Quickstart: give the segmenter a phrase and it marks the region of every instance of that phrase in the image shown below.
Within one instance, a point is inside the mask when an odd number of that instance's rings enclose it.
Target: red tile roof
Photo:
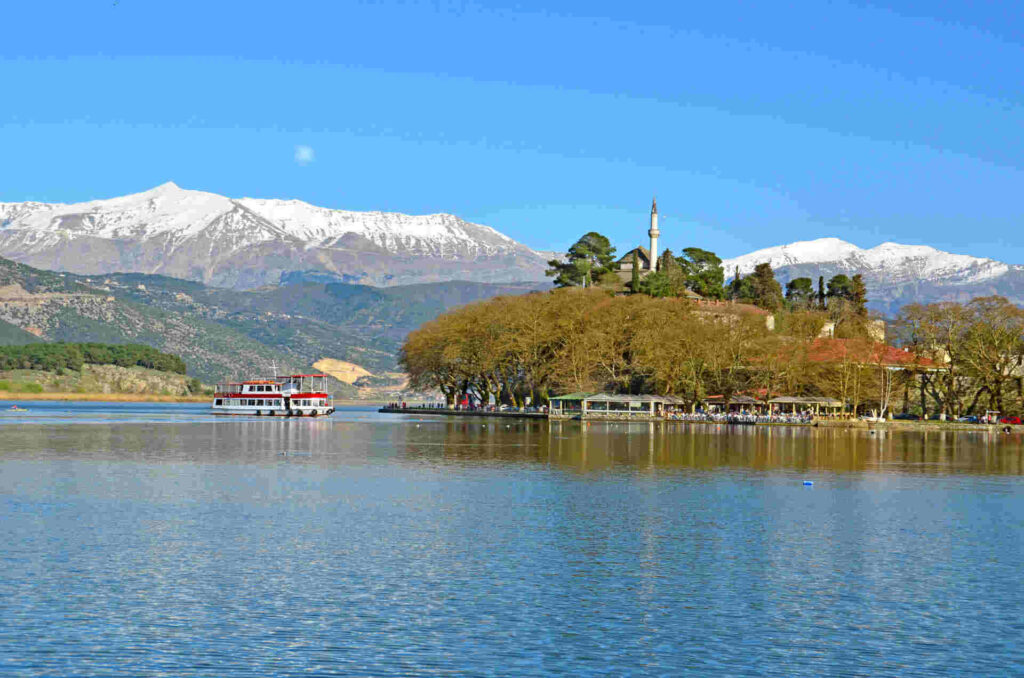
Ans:
[[[864,364],[911,368],[915,367],[936,368],[941,366],[928,358],[920,357],[909,351],[883,343],[864,340],[825,338],[818,338],[811,343],[807,356],[810,362],[827,363],[848,361]]]

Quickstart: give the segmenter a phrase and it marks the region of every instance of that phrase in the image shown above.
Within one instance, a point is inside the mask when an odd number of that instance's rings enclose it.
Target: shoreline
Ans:
[[[95,402],[155,402],[194,403],[209,402],[212,396],[178,396],[154,394],[114,393],[67,393],[53,392],[27,393],[4,391],[0,391],[0,401],[72,401]]]
[[[390,407],[386,406],[378,409],[378,413],[391,414],[401,414],[421,416],[484,417],[512,418],[533,419],[547,419],[548,415],[544,413],[532,412],[522,412],[514,410],[496,411],[468,410],[455,410],[443,408],[432,408]]]
[[[4,391],[0,391],[0,401],[71,401],[94,402],[157,402],[180,403],[211,403],[213,396],[204,395],[198,396],[179,396],[155,394],[115,393],[71,393],[53,392],[27,393]],[[357,406],[378,407],[384,403],[380,401],[342,399],[335,399],[335,406]]]
[[[643,417],[599,417],[583,419],[576,417],[550,417],[546,414],[532,412],[461,410],[406,407],[406,408],[385,406],[378,409],[378,413],[425,416],[474,417],[496,417],[534,419],[545,419],[553,423],[578,422],[589,424],[598,423],[638,423],[680,425],[706,425],[802,428],[828,428],[840,430],[871,430],[937,432],[948,431],[965,432],[969,431],[999,433],[1008,428],[1014,433],[1024,432],[1024,425],[992,424],[978,424],[955,422],[890,420],[878,422],[872,422],[855,419],[818,419],[806,422],[730,422],[696,421]]]

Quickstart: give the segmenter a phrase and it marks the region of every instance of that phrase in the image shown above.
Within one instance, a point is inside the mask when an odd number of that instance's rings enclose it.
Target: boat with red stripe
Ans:
[[[327,374],[299,374],[256,379],[238,382],[217,383],[211,410],[216,414],[226,414],[260,416],[309,416],[313,417],[331,415],[335,410],[332,396],[327,390]]]

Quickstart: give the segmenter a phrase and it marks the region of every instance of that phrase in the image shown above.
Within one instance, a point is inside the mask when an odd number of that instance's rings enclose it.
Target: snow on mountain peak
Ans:
[[[950,278],[962,282],[976,282],[1002,275],[1011,268],[1007,265],[991,259],[948,253],[926,245],[906,245],[893,242],[885,242],[869,249],[864,249],[837,238],[823,238],[763,249],[722,262],[728,276],[738,267],[741,274],[750,273],[758,263],[768,262],[775,269],[800,265],[818,265],[851,274],[883,274],[896,281],[918,279]]]
[[[790,244],[762,249],[722,262],[727,272],[732,272],[738,266],[742,275],[751,272],[757,264],[768,262],[774,268],[803,263],[815,263],[842,260],[863,250],[853,244],[834,237],[826,237],[813,240],[795,242]]]
[[[418,256],[469,257],[519,253],[532,254],[531,250],[489,227],[470,223],[450,214],[412,216],[398,213],[345,211],[319,207],[302,201],[246,198],[236,200],[213,193],[184,189],[169,181],[146,191],[114,198],[74,204],[16,203],[0,206],[0,233],[7,232],[9,238],[19,233],[17,251],[27,253],[52,247],[55,240],[86,237],[143,242],[159,236],[179,245],[202,234],[211,239],[222,238],[230,232],[230,247],[234,249],[273,240],[298,240],[306,247],[339,247],[346,236],[357,236],[387,251]]]

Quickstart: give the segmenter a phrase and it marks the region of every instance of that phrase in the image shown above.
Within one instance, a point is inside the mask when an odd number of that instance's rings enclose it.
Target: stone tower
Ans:
[[[653,271],[657,269],[658,253],[658,237],[660,234],[658,227],[658,217],[656,199],[653,198],[650,219],[650,228],[648,233],[650,238],[650,257],[649,270]]]

